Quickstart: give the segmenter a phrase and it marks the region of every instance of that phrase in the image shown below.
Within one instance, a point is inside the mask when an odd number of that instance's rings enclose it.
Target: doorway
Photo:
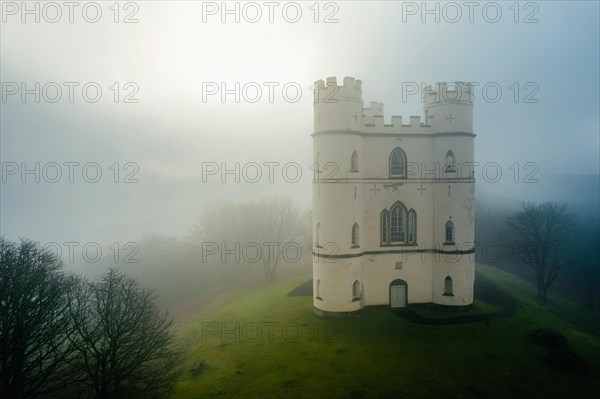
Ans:
[[[390,303],[391,308],[397,308],[406,307],[407,303],[407,285],[405,281],[399,279],[392,281],[389,287]]]

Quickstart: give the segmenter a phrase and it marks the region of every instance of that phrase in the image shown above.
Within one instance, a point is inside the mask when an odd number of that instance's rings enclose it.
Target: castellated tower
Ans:
[[[472,101],[471,85],[460,82],[428,86],[422,96],[424,117],[411,116],[407,124],[398,116],[391,116],[391,124],[384,124],[383,104],[374,101],[365,109],[362,99],[362,82],[351,77],[345,77],[341,86],[335,77],[315,82],[314,120],[314,163],[318,167],[313,184],[313,303],[315,313],[321,316],[340,316],[354,314],[366,306],[379,305],[398,308],[420,303],[431,303],[455,309],[467,309],[473,304],[474,262],[474,199]]]

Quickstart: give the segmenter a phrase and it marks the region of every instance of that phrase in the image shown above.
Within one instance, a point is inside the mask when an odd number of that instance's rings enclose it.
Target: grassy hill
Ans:
[[[305,275],[265,285],[176,325],[176,332],[187,354],[184,374],[179,378],[173,398],[413,398],[427,397],[444,398],[588,397],[600,390],[600,342],[598,320],[568,301],[552,298],[550,304],[542,304],[534,299],[535,288],[517,277],[487,265],[477,265],[477,270],[519,302],[518,311],[510,317],[475,323],[436,326],[409,323],[386,309],[366,309],[360,317],[338,320],[324,320],[312,315],[312,297],[286,296],[290,291],[312,277]],[[587,361],[587,370],[577,372],[561,370],[548,364],[549,349],[531,340],[531,331],[538,327],[551,327],[565,335],[573,352]],[[188,369],[200,358],[206,359],[205,367],[195,377]],[[479,300],[472,311],[479,314],[494,307]],[[436,317],[436,311],[420,310],[429,317]]]

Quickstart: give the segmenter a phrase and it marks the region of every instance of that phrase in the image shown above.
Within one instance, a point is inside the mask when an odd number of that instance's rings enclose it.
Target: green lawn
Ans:
[[[432,318],[438,318],[445,319],[454,318],[458,316],[476,314],[486,314],[493,313],[501,309],[501,307],[482,300],[475,299],[471,310],[467,312],[450,312],[446,310],[437,308],[431,304],[425,304],[413,307],[415,313],[421,316]]]
[[[533,287],[517,277],[490,266],[477,265],[478,270],[518,300],[520,306],[516,314],[503,319],[458,325],[431,326],[411,324],[384,309],[368,309],[359,317],[340,320],[324,320],[313,315],[311,297],[288,297],[286,293],[312,277],[307,275],[269,284],[247,293],[196,318],[176,325],[176,334],[188,354],[184,373],[178,381],[173,398],[409,398],[423,397],[444,398],[538,398],[542,397],[571,398],[588,397],[599,392],[600,348],[597,320],[568,301],[552,298],[550,304],[540,304],[535,300]],[[547,349],[532,342],[529,337],[530,330],[537,327],[552,327],[567,336],[574,351],[589,362],[589,369],[584,373],[570,373],[553,369],[544,362]],[[199,375],[193,376],[188,370],[198,358],[206,358],[206,366]],[[496,306],[477,300],[472,312],[481,313],[497,310]]]

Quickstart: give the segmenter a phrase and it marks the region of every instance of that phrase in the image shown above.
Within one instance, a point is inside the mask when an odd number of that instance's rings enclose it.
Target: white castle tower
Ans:
[[[425,120],[411,115],[409,124],[403,124],[401,117],[391,116],[391,124],[384,124],[383,104],[372,101],[369,108],[363,108],[361,81],[347,76],[340,86],[334,77],[315,81],[314,125],[314,160],[318,168],[313,184],[313,272],[314,312],[321,316],[338,316],[354,314],[366,306],[379,305],[398,307],[419,303],[432,303],[457,309],[468,309],[473,303],[474,269],[474,182],[473,169],[474,143],[471,86],[460,81],[449,86],[440,82],[435,89],[428,86],[423,94]]]

